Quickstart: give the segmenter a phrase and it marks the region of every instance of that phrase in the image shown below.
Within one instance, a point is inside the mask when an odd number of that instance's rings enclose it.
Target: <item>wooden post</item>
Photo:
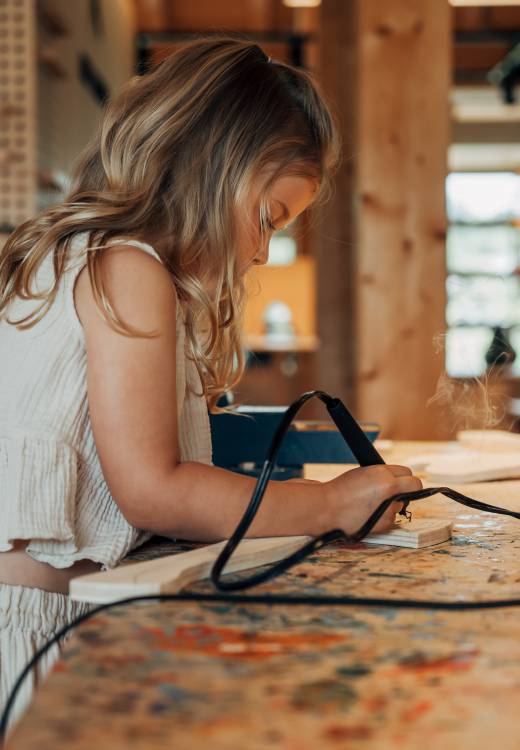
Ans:
[[[318,267],[318,334],[321,343],[317,359],[318,376],[316,386],[342,398],[350,408],[355,410],[357,406],[356,373],[355,362],[357,337],[354,312],[356,307],[355,250],[356,227],[353,196],[356,190],[355,162],[352,157],[355,149],[357,86],[357,63],[356,44],[358,5],[357,0],[323,0],[320,37],[320,67],[318,73],[341,126],[343,146],[343,160],[335,180],[335,194],[320,213],[320,220],[315,233]]]
[[[444,351],[438,352],[434,340],[441,341],[445,330],[445,183],[449,127],[449,94],[451,63],[450,8],[446,0],[322,0],[321,79],[338,112],[343,133],[344,153],[334,198],[324,210],[317,234],[319,282],[319,335],[324,345],[320,354],[320,386],[346,399],[360,419],[380,421],[386,436],[402,439],[436,438],[444,434],[438,410],[426,403],[434,393],[444,366]]]

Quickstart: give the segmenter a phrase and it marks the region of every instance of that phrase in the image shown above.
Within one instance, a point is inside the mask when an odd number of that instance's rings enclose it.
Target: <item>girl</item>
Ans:
[[[68,199],[18,228],[0,253],[0,606],[2,622],[0,653],[1,694],[3,701],[29,656],[60,627],[89,607],[67,599],[69,579],[93,570],[112,568],[132,549],[154,534],[211,542],[229,537],[248,502],[255,480],[212,466],[208,409],[239,380],[243,367],[240,339],[244,273],[253,265],[266,262],[270,235],[325,198],[340,150],[332,117],[310,74],[269,59],[255,43],[216,37],[191,42],[144,77],[132,80],[106,111],[99,133],[81,157]],[[386,497],[420,488],[420,482],[403,466],[377,466],[349,471],[331,482],[271,482],[249,536],[318,534],[338,526],[352,533]],[[394,503],[375,529],[387,529],[399,507]],[[51,654],[33,681],[41,679],[57,655]],[[18,716],[30,697],[29,680],[16,712]]]

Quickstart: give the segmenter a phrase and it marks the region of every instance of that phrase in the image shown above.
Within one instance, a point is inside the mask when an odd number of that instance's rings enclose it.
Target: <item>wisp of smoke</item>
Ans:
[[[496,366],[491,366],[482,376],[459,380],[451,378],[444,372],[440,375],[435,394],[427,401],[427,406],[435,404],[441,407],[445,412],[445,416],[453,432],[466,429],[492,429],[500,425],[501,429],[510,429],[515,421],[511,418],[509,425],[503,424],[508,415],[507,404],[510,396],[501,388],[493,388],[492,384],[500,381],[499,375],[501,368]],[[437,355],[445,349],[445,335],[437,335],[433,341],[434,350]]]

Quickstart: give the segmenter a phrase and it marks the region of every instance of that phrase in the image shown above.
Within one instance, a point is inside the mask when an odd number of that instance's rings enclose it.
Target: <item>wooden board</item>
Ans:
[[[362,541],[369,544],[378,544],[414,548],[416,549],[435,545],[450,540],[451,538],[452,523],[442,519],[421,518],[408,521],[404,520],[395,523],[394,527],[386,533],[370,534]]]
[[[421,455],[415,455],[409,464],[414,471],[423,473],[428,481],[437,484],[456,484],[472,482],[486,482],[520,477],[520,435],[502,430],[465,430],[457,434],[457,443],[447,444],[443,449]]]
[[[462,450],[452,455],[440,456],[426,466],[425,472],[427,480],[433,483],[448,484],[453,483],[457,484],[473,482],[486,482],[520,477],[520,453],[505,453]]]
[[[70,597],[76,601],[103,603],[114,601],[128,597],[178,592],[190,584],[208,578],[215,560],[225,545],[225,541],[181,553],[143,562],[124,564],[112,570],[90,574],[72,579],[69,586]],[[246,539],[239,545],[226,569],[227,574],[275,562],[289,555],[312,538],[307,536]],[[433,545],[448,540],[451,535],[451,524],[442,520],[422,519],[396,523],[394,528],[385,533],[367,535],[364,541],[368,543],[417,548]]]
[[[489,452],[495,451],[500,452],[510,452],[517,451],[520,456],[520,434],[514,433],[504,430],[465,430],[457,433],[457,443],[464,447],[473,450],[479,450]]]
[[[213,565],[227,541],[223,541],[216,544],[210,545],[179,554],[139,563],[126,564],[108,571],[80,576],[71,580],[69,587],[70,598],[77,601],[104,603],[135,596],[178,592],[188,585],[209,577]],[[275,562],[289,555],[301,547],[311,537],[303,536],[246,539],[238,546],[226,569],[226,574]]]

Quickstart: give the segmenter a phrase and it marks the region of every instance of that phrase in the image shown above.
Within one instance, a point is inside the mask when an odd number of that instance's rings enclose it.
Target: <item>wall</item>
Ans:
[[[105,82],[110,94],[114,94],[135,72],[135,13],[133,4],[125,0],[102,0],[98,3],[87,0],[46,0],[42,5],[43,15],[38,26],[41,60],[38,71],[38,134],[39,166],[47,180],[55,176],[59,180],[62,173],[67,174],[74,160],[95,131],[102,109],[92,92],[78,77],[79,54],[87,55],[96,74]],[[45,15],[63,25],[63,33],[52,32],[52,24],[45,23]],[[42,192],[40,203],[49,203],[56,199],[51,192]],[[97,27],[91,10],[99,7]]]

